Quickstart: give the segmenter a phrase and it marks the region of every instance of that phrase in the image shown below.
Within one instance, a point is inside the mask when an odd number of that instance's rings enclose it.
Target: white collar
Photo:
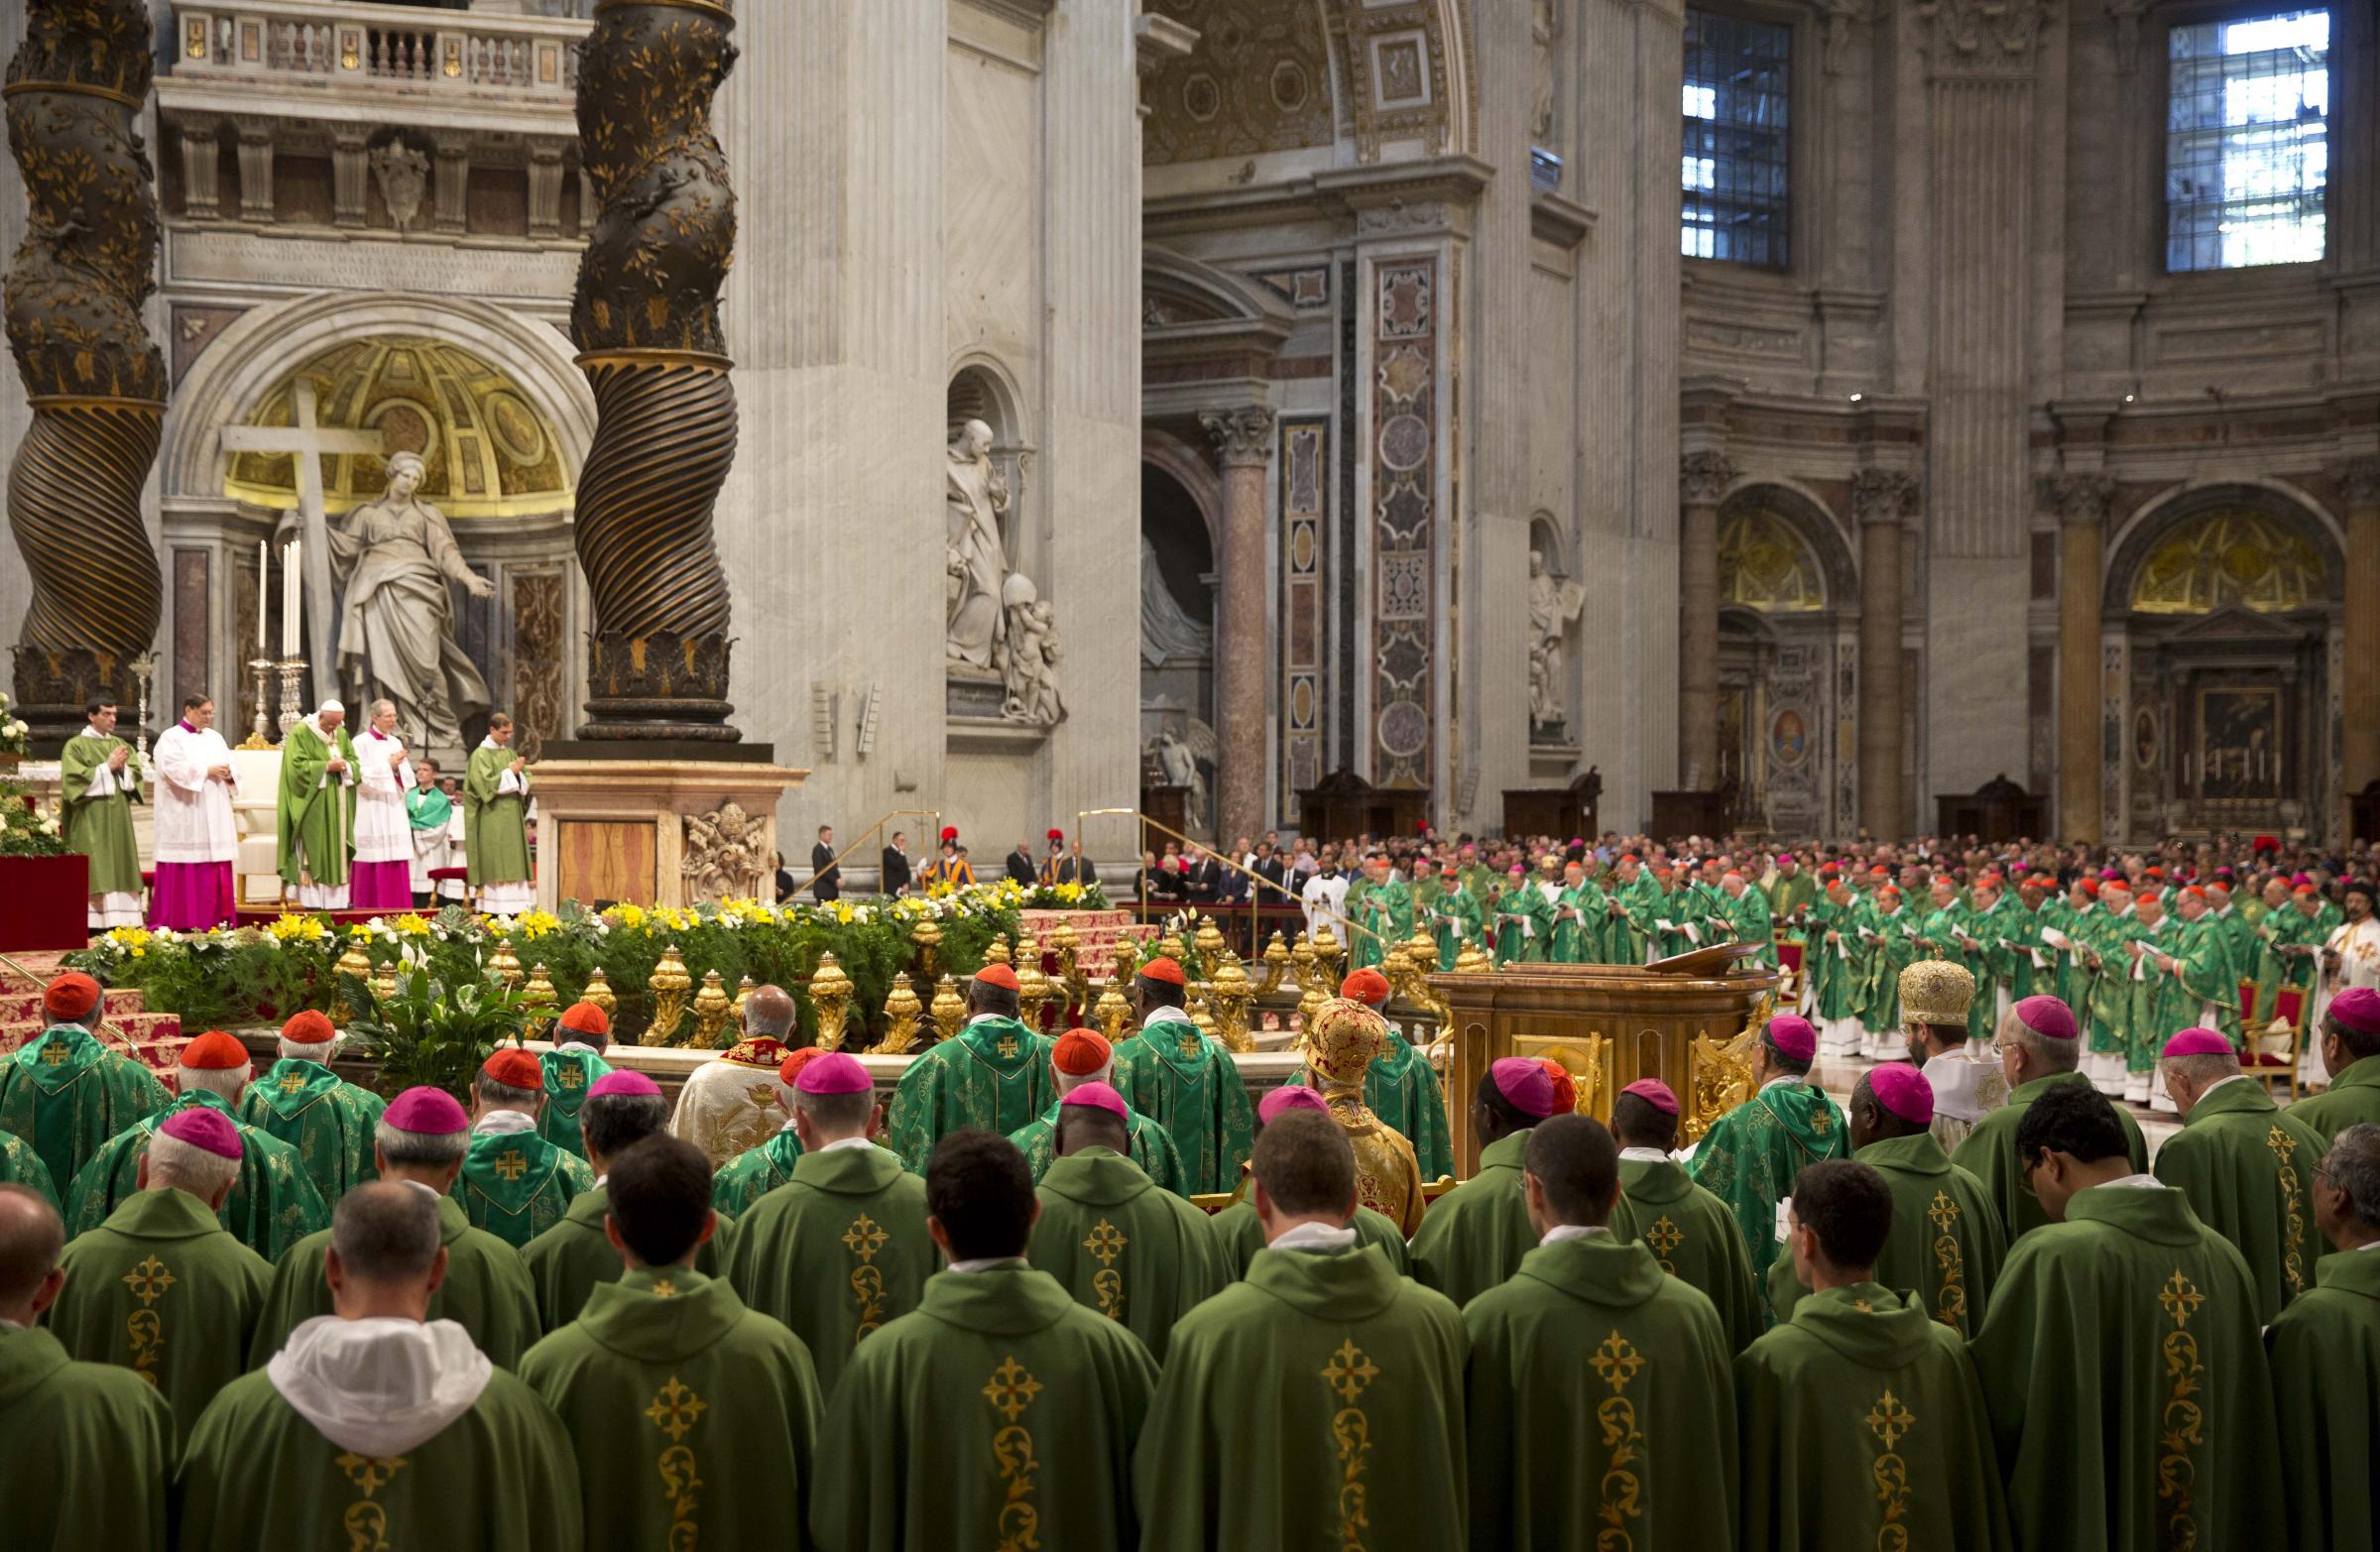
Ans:
[[[2162,1189],[2166,1184],[2152,1173],[2136,1173],[2103,1183],[2104,1188],[2139,1189]]]
[[[949,1261],[945,1269],[949,1272],[963,1275],[980,1273],[1023,1264],[1022,1256],[994,1256]]]
[[[2218,1089],[2232,1083],[2250,1081],[2250,1075],[2242,1072],[2233,1074],[2218,1080],[2201,1093],[2198,1099],[2202,1100]]]
[[[1607,1226],[1585,1226],[1564,1224],[1555,1226],[1546,1232],[1540,1243],[1548,1247],[1574,1240],[1597,1237],[1611,1238],[1612,1233]]]
[[[446,1320],[424,1323],[391,1317],[346,1321],[329,1314],[300,1323],[266,1368],[272,1384],[305,1420],[333,1445],[360,1456],[385,1457],[408,1454],[432,1439],[473,1406],[491,1379],[494,1367],[459,1324]]]
[[[1308,1222],[1293,1227],[1271,1241],[1268,1248],[1285,1251],[1303,1251],[1321,1254],[1337,1253],[1353,1248],[1357,1241],[1356,1231],[1352,1227],[1334,1228],[1320,1223]]]
[[[1189,1017],[1183,1010],[1177,1007],[1168,1006],[1151,1010],[1141,1021],[1142,1029],[1159,1022],[1190,1022]]]
[[[865,1135],[837,1139],[823,1145],[816,1150],[820,1154],[838,1150],[849,1150],[868,1149],[875,1146],[874,1142]]]
[[[33,1329],[28,1325],[4,1318],[0,1318],[0,1328],[11,1330],[22,1331]]]
[[[1810,1081],[1808,1075],[1786,1073],[1768,1080],[1761,1085],[1759,1092],[1763,1092],[1781,1085],[1804,1085]]]
[[[536,1131],[537,1124],[536,1118],[524,1112],[513,1110],[498,1110],[490,1112],[475,1123],[472,1130],[474,1135],[511,1134]]]
[[[1637,1146],[1631,1146],[1620,1149],[1619,1159],[1649,1162],[1667,1162],[1671,1156],[1667,1151],[1657,1148]]]
[[[2362,1246],[2356,1247],[2349,1254],[2377,1251],[2380,1251],[2380,1240],[2376,1240]]]
[[[480,749],[502,749],[507,746],[500,745],[490,736],[484,736]]]

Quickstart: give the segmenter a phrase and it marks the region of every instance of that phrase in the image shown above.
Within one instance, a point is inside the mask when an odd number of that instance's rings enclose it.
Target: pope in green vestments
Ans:
[[[130,804],[141,795],[142,762],[136,750],[112,733],[116,714],[112,708],[65,742],[60,754],[60,789],[62,839],[67,851],[87,858],[87,893],[91,897],[89,924],[93,930],[139,924],[143,878]],[[120,770],[112,762],[118,749],[127,756]]]
[[[2280,1441],[2279,1465],[2292,1522],[2289,1545],[2303,1552],[2373,1552],[2380,1547],[2380,1521],[2375,1518],[2373,1468],[2380,1455],[2380,1221],[2365,1217],[2355,1198],[2380,1186],[2380,1128],[2362,1123],[2334,1142],[2315,1184],[2313,1214],[2334,1252],[2315,1264],[2316,1286],[2292,1301],[2265,1333]]]
[[[1140,1033],[1119,1045],[1114,1085],[1134,1113],[1155,1119],[1171,1134],[1182,1165],[1182,1189],[1192,1194],[1231,1191],[1253,1143],[1253,1108],[1236,1064],[1220,1042],[1205,1035],[1173,1009],[1156,1006],[1156,992],[1145,996]],[[1168,962],[1155,960],[1143,968],[1135,990],[1150,986],[1149,975]],[[1180,996],[1180,985],[1162,985],[1160,990]]]
[[[343,721],[325,732],[315,713],[293,724],[283,743],[278,809],[279,873],[286,885],[327,892],[345,891],[354,844],[356,753]],[[334,759],[344,763],[344,770],[333,773],[328,765]]]
[[[372,1092],[341,1080],[331,1069],[316,1061],[284,1056],[245,1090],[240,1103],[241,1122],[291,1146],[326,1204],[334,1204],[347,1190],[378,1176],[373,1160],[375,1130],[387,1103]]]
[[[2289,1302],[2313,1285],[2316,1258],[2325,1249],[2310,1215],[2315,1171],[2326,1146],[2323,1138],[2295,1118],[2280,1112],[2263,1084],[2241,1074],[2226,1037],[2208,1028],[2179,1031],[2165,1046],[2163,1059],[2168,1090],[2185,1111],[2182,1131],[2163,1141],[2154,1163],[2155,1178],[2183,1192],[2198,1220],[2238,1248],[2256,1284],[2258,1324],[2267,1326]]]
[[[1754,1071],[1756,1091],[1750,1100],[1722,1116],[1701,1139],[1686,1167],[1693,1180],[1726,1202],[1743,1238],[1755,1285],[1762,1284],[1777,1254],[1776,1209],[1802,1168],[1813,1162],[1849,1156],[1847,1128],[1839,1107],[1807,1077],[1816,1053],[1817,1033],[1808,1020],[1794,1015],[1773,1015],[1761,1036]]]
[[[2089,1080],[2077,1071],[2040,1074],[2032,1065],[2019,1068],[2004,1105],[1985,1114],[1964,1141],[1952,1153],[1952,1162],[1979,1179],[1998,1210],[2011,1248],[2026,1234],[2050,1221],[2038,1199],[2025,1187],[2022,1166],[2014,1141],[2017,1130],[2030,1106],[2053,1087],[2078,1085],[2089,1089]],[[2128,1154],[2135,1173],[2147,1172],[2147,1148],[2138,1127],[2126,1110],[2115,1108],[2118,1122],[2126,1136]]]
[[[298,1241],[329,1224],[329,1209],[307,1173],[298,1149],[251,1125],[233,1122],[243,1148],[238,1176],[219,1214],[222,1224],[240,1242],[269,1262],[277,1259]],[[138,1192],[139,1165],[159,1128],[174,1115],[201,1107],[233,1120],[234,1105],[208,1089],[190,1088],[163,1112],[137,1122],[100,1148],[69,1187],[64,1214],[70,1235],[78,1236],[101,1223]]]
[[[545,1140],[531,1129],[510,1129],[478,1132],[473,1135],[455,1191],[471,1223],[519,1250],[563,1220],[573,1200],[594,1188],[594,1171],[584,1160]]]
[[[441,1194],[438,1203],[440,1241],[448,1255],[445,1278],[430,1296],[427,1319],[453,1321],[469,1334],[474,1345],[500,1368],[513,1369],[541,1333],[535,1293],[519,1251],[485,1231],[471,1227],[459,1201]],[[323,1268],[331,1232],[326,1229],[298,1242],[275,1267],[251,1347],[249,1368],[261,1369],[304,1321],[335,1312]]]
[[[0,1322],[0,1500],[9,1519],[9,1544],[19,1552],[164,1552],[168,1533],[167,1486],[175,1463],[176,1432],[172,1410],[154,1385],[113,1365],[72,1361],[55,1334],[48,1329]]]
[[[1206,1214],[1178,1196],[1155,1186],[1135,1163],[1114,1148],[1125,1124],[1121,1101],[1107,1085],[1094,1083],[1079,1087],[1064,1101],[1069,1151],[1054,1161],[1036,1188],[1040,1211],[1029,1240],[1028,1260],[1058,1280],[1078,1302],[1133,1332],[1161,1365],[1174,1322],[1229,1281]]]
[[[167,1108],[173,1098],[145,1066],[102,1047],[95,1037],[77,1023],[54,1025],[9,1057],[0,1058],[0,1129],[27,1141],[48,1170],[55,1190],[64,1194],[81,1168],[102,1145],[141,1119]],[[90,1003],[97,1003],[97,987],[91,984]]]
[[[990,974],[1013,981],[1013,972],[996,963],[970,983],[977,1015],[955,1035],[914,1058],[900,1078],[891,1103],[888,1144],[913,1172],[922,1172],[938,1138],[965,1126],[1011,1134],[1040,1116],[1056,1098],[1050,1071],[1051,1039],[1020,1024],[1012,1012],[986,1012],[982,990]],[[1001,1004],[1012,1006],[1013,990],[991,984],[1010,995]]]
[[[59,1194],[46,1165],[31,1145],[12,1134],[0,1131],[0,1183],[22,1184],[43,1196],[56,1211],[60,1206]]]
[[[1530,1130],[1557,1110],[1552,1084],[1543,1067],[1531,1058],[1505,1058],[1492,1063],[1479,1084],[1473,1124],[1483,1140],[1478,1173],[1438,1199],[1425,1214],[1410,1243],[1414,1277],[1460,1305],[1509,1279],[1538,1239],[1522,1188],[1522,1157]]]

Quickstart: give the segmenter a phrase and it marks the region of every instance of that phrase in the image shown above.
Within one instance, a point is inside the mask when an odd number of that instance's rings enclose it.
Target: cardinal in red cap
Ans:
[[[1119,1063],[1115,1049],[1103,1034],[1088,1028],[1073,1028],[1062,1034],[1052,1043],[1050,1063],[1053,1087],[1060,1101],[1009,1138],[1022,1151],[1037,1186],[1059,1156],[1058,1128],[1064,1099],[1087,1085],[1105,1085],[1115,1092]],[[1127,1155],[1159,1189],[1181,1192],[1182,1163],[1170,1134],[1153,1121],[1130,1111],[1127,1104]]]
[[[1802,1167],[1817,1160],[1849,1157],[1848,1129],[1842,1111],[1810,1077],[1817,1050],[1817,1032],[1810,1022],[1797,1015],[1779,1014],[1769,1019],[1756,1043],[1750,1100],[1719,1118],[1694,1151],[1688,1171],[1726,1202],[1749,1253],[1755,1278],[1764,1280],[1777,1254],[1777,1209]]]
[[[977,1128],[1008,1136],[1049,1111],[1057,1096],[1050,1070],[1052,1039],[1020,1021],[1020,988],[1015,972],[1007,963],[986,963],[968,982],[969,1019],[956,1036],[936,1043],[911,1060],[893,1093],[889,1112],[888,1143],[913,1172],[921,1176],[940,1137],[963,1128]]]
[[[338,1044],[339,1032],[323,1015],[307,1009],[286,1021],[279,1040],[279,1059],[255,1081],[238,1101],[242,1121],[295,1148],[325,1203],[334,1203],[354,1186],[375,1177],[375,1134],[385,1107],[378,1094],[340,1078],[329,1065]]]
[[[546,1099],[539,1057],[518,1046],[504,1046],[488,1056],[473,1084],[473,1132],[456,1192],[471,1223],[519,1250],[561,1221],[574,1198],[594,1188],[596,1173],[587,1161],[547,1140],[537,1130]]]
[[[538,1133],[544,1138],[583,1160],[587,1155],[581,1130],[580,1111],[595,1085],[614,1070],[601,1053],[609,1047],[610,1018],[599,1006],[582,1001],[567,1008],[557,1020],[552,1032],[553,1048],[539,1054],[540,1079],[547,1101],[539,1114]]]
[[[0,1131],[29,1146],[50,1176],[51,1195],[61,1197],[81,1168],[107,1140],[171,1104],[171,1096],[144,1064],[105,1048],[89,1030],[100,1021],[101,991],[91,977],[74,971],[56,978],[44,991],[43,1004],[50,1027],[11,1055],[0,1055]],[[0,1164],[0,1178],[10,1177],[10,1167]]]
[[[1153,1120],[1168,1134],[1178,1160],[1180,1190],[1191,1193],[1218,1193],[1234,1190],[1252,1146],[1255,1115],[1237,1067],[1219,1041],[1204,1034],[1184,1013],[1188,978],[1184,968],[1169,956],[1159,956],[1140,965],[1133,979],[1130,1002],[1141,1032],[1119,1054],[1113,1083],[1136,1116]]]

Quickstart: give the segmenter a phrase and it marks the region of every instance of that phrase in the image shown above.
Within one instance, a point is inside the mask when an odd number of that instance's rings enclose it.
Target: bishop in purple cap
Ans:
[[[1253,1208],[1250,1165],[1243,1163],[1233,1203],[1208,1220],[1230,1279],[1244,1278],[1256,1253],[1265,1248],[1264,1232]],[[1408,1244],[1395,1223],[1374,1209],[1359,1204],[1349,1226],[1356,1230],[1360,1244],[1376,1249],[1402,1276],[1410,1271]],[[1305,1084],[1285,1084],[1266,1093],[1255,1108],[1256,1133],[1282,1116],[1300,1111],[1330,1112],[1321,1092]]]
[[[1613,1100],[1610,1129],[1620,1148],[1617,1167],[1622,1194],[1609,1222],[1614,1235],[1644,1243],[1661,1270],[1701,1290],[1718,1310],[1728,1353],[1739,1352],[1759,1335],[1763,1325],[1747,1250],[1726,1202],[1694,1182],[1671,1154],[1678,1141],[1682,1106],[1675,1092],[1657,1077],[1630,1082]]]
[[[1470,1121],[1481,1145],[1478,1172],[1432,1205],[1410,1243],[1414,1277],[1460,1304],[1509,1278],[1538,1240],[1520,1184],[1527,1134],[1558,1109],[1553,1082],[1543,1065],[1532,1058],[1510,1057],[1493,1061],[1479,1080]]]
[[[2320,1051],[2330,1087],[2289,1107],[2288,1111],[2329,1141],[2351,1125],[2362,1124],[2380,1125],[2380,991],[2357,985],[2340,991],[2330,1000],[2320,1022]]]
[[[1984,1183],[2011,1246],[2032,1229],[2050,1222],[2045,1207],[2028,1185],[2015,1137],[2027,1109],[2048,1090],[2061,1085],[2092,1086],[2092,1079],[2081,1070],[2084,1055],[2082,1033],[2071,1006],[2057,997],[2037,994],[2018,1001],[2000,1020],[1989,1054],[1996,1057],[2007,1090],[2004,1101],[1986,1110],[1952,1150],[1952,1160]],[[2126,1140],[2126,1150],[2135,1173],[2147,1172],[2147,1147],[2137,1123],[2123,1106],[2113,1109]],[[1940,1130],[1943,1091],[1938,1090],[1937,1125]]]
[[[1686,1167],[1696,1182],[1726,1201],[1743,1239],[1755,1279],[1764,1278],[1778,1254],[1777,1210],[1802,1167],[1824,1159],[1848,1157],[1850,1145],[1843,1112],[1811,1078],[1818,1044],[1816,1027],[1798,1015],[1780,1014],[1769,1018],[1755,1047],[1751,1094],[1747,1101],[1718,1119],[1696,1148]]]

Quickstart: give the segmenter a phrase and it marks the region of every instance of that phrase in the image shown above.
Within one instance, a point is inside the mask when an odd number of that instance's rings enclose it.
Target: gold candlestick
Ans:
[[[1141,940],[1137,936],[1128,933],[1119,937],[1112,954],[1111,983],[1129,987],[1134,978],[1140,961]]]
[[[1281,932],[1276,930],[1271,935],[1261,957],[1265,968],[1263,978],[1253,989],[1257,998],[1269,997],[1277,991],[1294,958],[1293,952],[1287,945]]]
[[[369,984],[373,968],[362,942],[351,939],[348,946],[334,965],[334,974],[339,977],[352,976]],[[329,1017],[335,1027],[344,1028],[352,1015],[343,994],[332,997]]]
[[[1051,950],[1054,955],[1058,982],[1065,990],[1066,1002],[1061,1012],[1061,1021],[1072,1022],[1078,1015],[1078,1010],[1087,1012],[1089,1003],[1088,983],[1079,966],[1079,939],[1072,925],[1062,920],[1051,934]]]
[[[1126,1027],[1130,1018],[1130,1005],[1113,978],[1101,994],[1093,1011],[1093,1018],[1100,1030],[1114,1046],[1127,1038]]]
[[[817,1015],[817,1034],[814,1044],[823,1049],[839,1049],[844,1036],[850,1000],[854,993],[853,985],[831,952],[821,953],[819,962],[809,982],[808,992]]]
[[[1043,1007],[1052,996],[1052,987],[1041,968],[1039,951],[1033,939],[1024,936],[1018,940],[1015,970],[1018,986],[1019,1018],[1028,1029],[1040,1030],[1040,1016]]]
[[[558,997],[543,963],[536,963],[522,991],[530,1014],[527,1028],[529,1038],[550,1038],[550,1030],[554,1017],[553,1007]]]
[[[987,947],[985,953],[985,964],[1011,964],[1010,940],[1006,934],[997,934]]]
[[[1207,1000],[1214,1011],[1216,1032],[1228,1051],[1252,1052],[1256,1047],[1250,1026],[1249,1015],[1255,993],[1242,964],[1227,952],[1206,989]]]
[[[382,964],[375,970],[372,981],[372,989],[375,997],[384,1002],[394,998],[398,992],[398,965],[392,960]]]
[[[508,988],[519,988],[523,983],[524,977],[522,967],[515,953],[510,938],[501,939],[495,952],[488,961],[487,968],[498,976]]]
[[[730,1010],[730,1020],[741,1035],[745,1028],[746,1008],[749,998],[758,988],[757,984],[748,973],[742,977]]]
[[[930,982],[935,976],[934,960],[943,942],[943,935],[936,921],[928,919],[918,922],[911,932],[911,941],[918,953],[918,976]]]
[[[662,956],[647,982],[653,997],[653,1017],[647,1031],[648,1043],[665,1045],[684,1043],[676,1038],[686,1010],[687,995],[692,985],[690,976],[680,957],[678,947],[673,943],[665,946]]]
[[[1191,948],[1199,976],[1211,980],[1227,948],[1226,940],[1210,915],[1201,917],[1191,942]]]
[[[946,1040],[956,1035],[964,1025],[967,1015],[966,1005],[958,993],[954,979],[946,974],[940,978],[930,1009],[930,1017],[936,1032],[937,1041]]]
[[[695,1017],[693,1044],[698,1048],[719,1050],[726,1043],[719,1038],[726,1026],[733,1003],[725,989],[722,976],[716,969],[707,970],[692,1005]]]
[[[588,979],[581,992],[579,1000],[587,1003],[602,1011],[608,1022],[617,1013],[617,997],[609,985],[606,972],[599,966],[591,969]]]
[[[896,973],[889,996],[883,1010],[888,1019],[888,1029],[884,1038],[871,1050],[870,1054],[889,1055],[907,1053],[914,1041],[923,1009],[905,973]]]

